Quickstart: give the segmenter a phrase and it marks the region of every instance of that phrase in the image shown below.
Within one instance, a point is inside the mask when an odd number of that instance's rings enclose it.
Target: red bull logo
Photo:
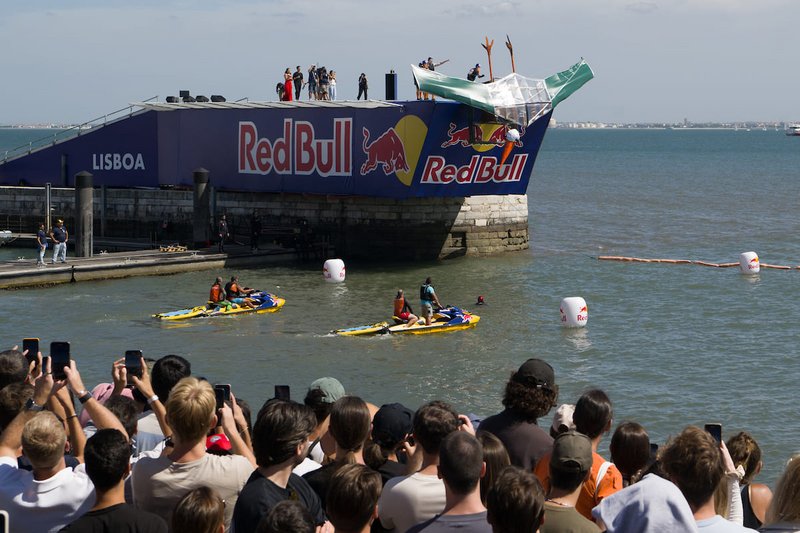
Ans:
[[[483,127],[479,124],[474,124],[457,130],[455,122],[450,124],[447,134],[447,138],[441,145],[442,148],[458,145],[465,147],[475,147],[472,143],[472,141],[478,142],[479,140],[484,146],[491,144],[498,146],[503,146],[507,143],[506,136],[507,127],[503,126],[496,126],[487,139],[483,139]],[[522,141],[519,140],[514,143],[516,147],[523,147]],[[520,129],[520,136],[524,135],[525,128]],[[484,126],[493,126],[484,123]],[[471,130],[472,136],[469,135]]]
[[[283,136],[271,141],[265,138],[259,138],[257,127],[253,122],[239,122],[239,143],[238,172],[244,174],[264,174],[275,173],[281,175],[295,174],[300,175],[317,174],[321,176],[350,176],[352,172],[352,118],[334,118],[333,139],[318,139],[313,124],[306,121],[295,121],[289,118],[283,120]]]
[[[460,167],[451,164],[447,164],[445,158],[441,156],[428,156],[420,181],[421,184],[447,184],[455,182],[459,184],[482,183],[494,182],[498,183],[519,182],[522,178],[524,169],[528,158],[528,154],[516,154],[509,164],[500,165],[497,157],[473,155],[469,163]]]
[[[365,175],[375,170],[378,166],[382,166],[383,174],[388,175],[397,172],[408,172],[409,168],[406,156],[404,143],[394,128],[390,128],[369,144],[370,134],[368,128],[362,128],[362,132],[364,137],[362,148],[367,159],[362,165],[360,171],[361,175]]]

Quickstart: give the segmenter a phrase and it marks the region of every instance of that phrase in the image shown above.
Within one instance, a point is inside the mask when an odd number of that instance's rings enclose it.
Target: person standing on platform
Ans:
[[[476,81],[476,79],[485,77],[480,72],[480,68],[481,68],[479,64],[476,64],[474,68],[470,69],[467,76],[468,81]]]
[[[220,253],[224,253],[224,245],[225,241],[229,236],[229,232],[226,217],[226,215],[222,215],[218,224],[218,239],[219,237],[218,245],[218,249]]]
[[[40,223],[39,228],[37,234],[38,258],[37,262],[37,266],[44,266],[45,262],[44,258],[47,246],[47,236],[44,223]]]
[[[335,71],[331,71],[329,75],[329,100],[334,101],[336,100],[336,75]]]
[[[284,95],[285,101],[292,101],[293,97],[293,76],[289,68],[287,67],[284,73]]]
[[[60,262],[65,263],[66,261],[66,252],[69,233],[65,227],[62,219],[58,219],[55,227],[51,228],[50,237],[55,244],[52,262],[54,265],[60,258]]]
[[[292,76],[293,84],[294,88],[295,100],[300,100],[300,93],[303,86],[304,76],[299,65],[298,65],[295,71]]]
[[[368,81],[366,75],[362,72],[359,77],[358,82],[358,93],[357,100],[360,100],[362,93],[365,100],[368,100]]]
[[[309,100],[316,100],[317,96],[317,71],[315,65],[311,65],[311,66],[308,70],[308,82],[307,80]]]

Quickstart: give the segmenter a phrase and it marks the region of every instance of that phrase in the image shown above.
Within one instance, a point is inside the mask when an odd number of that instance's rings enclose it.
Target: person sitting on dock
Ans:
[[[411,307],[408,303],[404,296],[404,293],[402,289],[398,289],[396,297],[394,301],[394,316],[405,322],[407,327],[411,327],[418,321],[418,317],[414,315]]]
[[[427,325],[431,325],[433,313],[434,311],[433,306],[434,302],[438,308],[443,307],[439,301],[434,289],[431,283],[432,283],[431,277],[427,277],[424,284],[420,288],[420,296],[422,312],[422,315],[425,319]]]
[[[247,307],[254,308],[257,306],[257,301],[246,296],[252,293],[255,289],[240,288],[238,284],[238,276],[232,276],[230,281],[225,286],[224,290],[227,300],[234,304],[241,305],[246,305]]]
[[[229,309],[232,305],[232,303],[226,299],[226,295],[222,285],[222,277],[217,277],[210,290],[208,308],[223,307]]]

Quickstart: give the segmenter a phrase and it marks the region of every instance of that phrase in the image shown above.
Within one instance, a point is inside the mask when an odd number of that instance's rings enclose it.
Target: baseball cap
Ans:
[[[512,376],[512,380],[525,385],[552,389],[555,384],[554,372],[552,366],[540,359],[535,358],[531,358],[521,365],[517,372]]]
[[[585,435],[575,431],[569,431],[558,436],[554,441],[552,454],[550,460],[550,468],[565,472],[587,472],[591,469],[593,461],[591,440]]]
[[[309,390],[318,389],[323,392],[323,401],[327,403],[333,403],[337,400],[345,395],[345,391],[343,386],[336,378],[330,377],[324,377],[318,379],[311,383]]]
[[[475,67],[476,68],[480,68],[480,64],[476,64]]]
[[[551,427],[555,433],[561,433],[567,431],[575,431],[575,425],[573,421],[573,414],[575,410],[575,406],[571,404],[560,404],[557,408],[554,415]]]
[[[206,440],[206,447],[207,451],[218,452],[227,452],[232,450],[232,446],[228,438],[225,434],[220,433],[208,436]]]
[[[414,413],[408,408],[399,403],[383,404],[373,417],[372,440],[376,443],[384,447],[392,447],[403,440],[407,434],[411,431]]]

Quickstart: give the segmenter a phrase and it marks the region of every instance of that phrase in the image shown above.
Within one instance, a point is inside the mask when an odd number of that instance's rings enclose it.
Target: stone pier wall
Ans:
[[[282,239],[280,233],[299,226],[305,220],[315,238],[327,239],[342,257],[381,259],[429,259],[479,255],[526,249],[529,245],[527,195],[481,196],[462,198],[424,198],[401,200],[377,198],[267,193],[240,193],[216,191],[212,193],[212,213],[219,215],[225,213],[235,234],[244,238],[249,234],[249,217],[255,210],[261,218],[268,238]],[[95,236],[133,238],[150,238],[160,241],[190,241],[193,212],[191,190],[100,189],[94,191]],[[31,187],[0,187],[0,230],[9,229],[16,232],[33,233],[44,219],[44,189]],[[51,216],[65,219],[69,228],[74,227],[74,188],[51,188]]]

